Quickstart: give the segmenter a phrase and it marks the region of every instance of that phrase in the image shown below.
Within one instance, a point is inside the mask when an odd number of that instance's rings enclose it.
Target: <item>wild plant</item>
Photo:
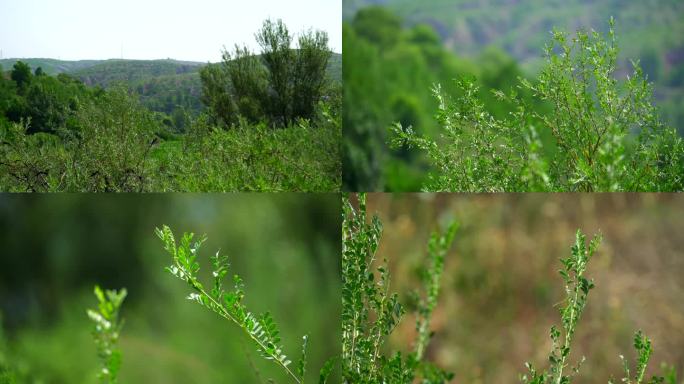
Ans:
[[[411,128],[395,124],[391,129],[393,136],[390,141],[394,147],[414,146],[425,152],[434,169],[424,189],[432,191],[678,191],[684,189],[684,143],[675,130],[663,125],[652,102],[653,89],[637,62],[633,62],[634,72],[624,81],[615,78],[618,49],[612,18],[607,39],[597,32],[578,31],[572,39],[566,33],[554,30],[552,42],[545,47],[545,64],[535,83],[520,78],[518,88],[549,106],[547,110],[535,110],[515,88],[508,93],[499,90],[494,93],[499,101],[510,103],[513,109],[508,118],[499,119],[490,114],[478,97],[478,89],[473,79],[463,78],[455,80],[458,96],[451,100],[437,84],[432,90],[439,104],[437,120],[444,129],[437,140],[419,135]]]
[[[30,119],[19,123],[8,123],[4,129],[0,126],[0,183],[4,191],[15,192],[40,192],[52,190],[59,184],[59,174],[55,171],[56,165],[66,160],[66,154],[60,147],[59,140],[54,136],[43,133],[28,134],[31,124]]]
[[[31,122],[11,123],[5,128],[0,127],[0,189],[15,191],[43,192],[50,191],[107,192],[142,192],[151,190],[152,165],[150,154],[158,140],[153,133],[158,126],[155,115],[142,107],[137,99],[129,95],[124,87],[116,87],[96,98],[83,102],[74,116],[78,123],[78,130],[59,129],[60,136],[44,133],[30,134]]]
[[[266,123],[250,124],[245,121],[229,130],[209,126],[206,121],[199,120],[193,124],[191,140],[182,153],[169,152],[164,168],[169,175],[168,184],[163,189],[172,190],[215,191],[328,191],[340,189],[341,179],[340,139],[342,134],[338,117],[331,115],[327,103],[319,103],[319,116],[314,120],[300,119],[284,129],[271,129]]]
[[[92,332],[101,366],[98,376],[100,383],[107,384],[116,384],[118,381],[118,374],[120,369],[122,358],[121,351],[118,346],[119,339],[121,330],[123,326],[123,322],[119,314],[121,306],[127,295],[126,289],[116,290],[109,290],[103,291],[99,286],[95,286],[94,293],[98,301],[98,305],[96,309],[87,309],[87,316],[93,321],[94,327]]]
[[[106,192],[141,192],[150,190],[152,171],[151,152],[154,145],[158,143],[155,133],[159,126],[154,114],[142,107],[136,97],[130,95],[125,86],[121,85],[113,88],[96,99],[84,104],[78,114],[80,129],[71,139],[66,141],[65,147],[69,157],[64,166],[66,190]]]
[[[550,335],[552,342],[552,350],[548,357],[549,367],[541,371],[537,370],[530,362],[525,363],[528,373],[521,375],[521,382],[532,384],[569,384],[574,376],[579,373],[581,364],[586,360],[583,356],[574,366],[570,362],[570,356],[573,338],[576,332],[579,321],[585,309],[590,290],[594,288],[593,280],[585,276],[588,264],[601,242],[601,235],[596,236],[587,244],[585,235],[578,229],[575,239],[575,243],[572,247],[570,256],[560,259],[564,269],[558,270],[563,280],[566,296],[560,304],[561,327],[551,326]],[[653,377],[644,382],[645,371],[652,352],[651,340],[646,337],[641,331],[637,331],[634,336],[634,346],[637,353],[636,366],[634,371],[630,371],[629,365],[623,355],[619,356],[623,363],[625,376],[620,380],[624,383],[633,384],[645,383],[652,384],[666,382],[664,377]],[[677,384],[670,374],[667,383]],[[610,379],[608,383],[614,383],[614,379]]]
[[[387,340],[406,312],[396,293],[390,292],[390,276],[386,259],[376,268],[376,253],[382,233],[382,225],[378,217],[374,215],[369,224],[366,217],[366,194],[358,194],[358,211],[354,208],[348,198],[343,199],[342,305],[342,366],[343,378],[346,383],[410,383],[419,378],[424,383],[442,383],[451,379],[453,375],[440,369],[424,360],[425,351],[431,337],[430,320],[438,298],[441,275],[444,267],[444,258],[453,240],[457,226],[452,224],[443,234],[433,233],[428,246],[430,265],[424,276],[425,291],[418,303],[416,317],[416,328],[418,337],[413,350],[403,357],[400,351],[389,357],[382,354]]]
[[[200,282],[198,274],[200,269],[198,258],[200,247],[207,240],[207,236],[201,236],[194,240],[194,233],[184,233],[178,245],[171,230],[168,226],[164,226],[160,229],[156,229],[156,234],[162,240],[165,250],[172,256],[172,264],[165,269],[173,275],[188,284],[192,290],[188,298],[239,327],[253,344],[264,359],[271,361],[279,367],[295,383],[303,383],[306,371],[307,359],[306,351],[308,343],[308,335],[302,337],[301,357],[295,366],[291,366],[292,362],[285,353],[281,341],[279,328],[269,312],[258,314],[249,311],[243,302],[245,295],[243,281],[239,275],[233,274],[233,289],[227,289],[224,285],[224,280],[230,271],[227,257],[223,256],[218,252],[211,257],[213,282],[210,287],[206,287]],[[332,369],[332,363],[328,363],[320,371],[320,383],[326,383]]]

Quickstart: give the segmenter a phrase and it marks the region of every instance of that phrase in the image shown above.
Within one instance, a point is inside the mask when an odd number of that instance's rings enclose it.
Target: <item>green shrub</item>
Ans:
[[[251,124],[245,121],[231,130],[225,130],[212,124],[206,116],[201,116],[191,125],[189,132],[173,140],[160,140],[157,134],[160,125],[156,115],[141,107],[137,99],[129,95],[124,88],[114,88],[95,100],[85,103],[78,112],[79,130],[61,130],[61,137],[44,133],[28,134],[31,122],[0,124],[0,190],[22,192],[66,191],[72,192],[227,191],[338,191],[341,183],[341,133],[340,118],[328,103],[320,102],[313,120],[298,120],[286,129],[273,130],[264,123]]]
[[[338,117],[333,115],[327,104],[319,103],[318,117],[314,121],[299,120],[284,129],[273,130],[264,123],[252,124],[245,122],[229,130],[225,130],[215,126],[205,119],[198,119],[178,150],[160,154],[159,165],[162,176],[154,190],[213,191],[332,191],[339,189],[341,182],[341,164],[340,151],[341,129]]]
[[[460,95],[451,101],[436,85],[433,92],[439,103],[437,119],[443,130],[438,140],[417,135],[411,128],[396,124],[391,129],[394,134],[391,142],[395,147],[414,146],[426,153],[433,166],[433,172],[424,188],[431,191],[678,191],[684,189],[684,143],[673,129],[663,126],[651,101],[652,90],[637,62],[633,74],[623,81],[614,77],[618,50],[611,20],[608,40],[596,32],[578,31],[574,38],[555,30],[552,43],[545,48],[546,63],[535,83],[520,78],[519,87],[507,94],[496,90],[495,95],[502,102],[509,102],[514,109],[508,118],[495,118],[478,98],[478,88],[472,79],[462,78],[455,81]],[[532,92],[533,98],[551,106],[549,111],[535,110],[525,98],[520,96],[524,92]],[[545,148],[540,135],[552,137],[550,148]]]

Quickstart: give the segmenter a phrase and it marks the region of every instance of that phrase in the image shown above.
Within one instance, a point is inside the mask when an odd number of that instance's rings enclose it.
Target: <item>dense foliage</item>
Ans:
[[[124,84],[133,92],[138,95],[143,106],[155,112],[161,112],[167,115],[163,123],[175,132],[185,132],[189,126],[189,119],[198,115],[204,107],[201,101],[202,87],[199,72],[203,66],[222,65],[216,64],[171,60],[133,60],[121,59],[68,61],[52,59],[39,59],[30,58],[21,60],[13,59],[1,59],[0,63],[5,69],[12,68],[19,60],[34,68],[40,67],[45,74],[54,76],[65,74],[80,80],[90,86],[107,88]],[[342,62],[340,53],[332,53],[328,63],[327,73],[333,84],[340,82],[342,78],[341,71]]]
[[[402,28],[402,20],[385,8],[369,7],[361,10],[348,22],[343,24],[343,59],[344,97],[343,101],[344,159],[343,183],[346,190],[356,191],[371,190],[388,190],[417,191],[423,183],[427,165],[422,154],[417,150],[405,148],[400,151],[391,151],[387,144],[387,127],[396,121],[419,128],[421,133],[432,134],[439,129],[432,116],[438,104],[430,93],[429,84],[445,83],[458,76],[477,76],[479,83],[485,90],[512,87],[522,73],[516,63],[499,49],[489,49],[473,60],[454,55],[445,48],[437,31],[428,25],[420,24],[410,28]],[[496,116],[502,117],[512,110],[509,106],[498,104],[489,92],[485,92],[484,101]],[[529,92],[521,92],[521,96],[529,98]]]
[[[536,111],[517,90],[494,92],[500,101],[509,103],[514,111],[506,117],[495,117],[478,97],[478,88],[469,78],[455,81],[460,93],[453,100],[446,98],[438,86],[433,90],[439,103],[437,119],[443,130],[437,140],[418,135],[411,128],[398,124],[393,127],[393,144],[400,148],[404,143],[422,149],[430,159],[434,170],[424,188],[436,191],[678,191],[684,189],[684,143],[675,130],[663,125],[652,102],[652,89],[637,62],[632,76],[622,82],[614,77],[618,49],[611,20],[609,36],[606,40],[597,32],[579,31],[572,39],[564,32],[554,31],[553,40],[545,49],[546,62],[535,83],[521,79],[518,88],[532,93],[534,98],[551,105],[550,110]],[[553,137],[548,150],[539,138],[540,133]]]
[[[28,64],[18,61],[7,75],[0,76],[0,191],[77,191],[130,192],[163,191],[226,191],[249,190],[272,191],[338,191],[341,181],[339,94],[340,84],[329,80],[327,38],[323,33],[308,32],[299,37],[299,50],[286,49],[288,60],[278,64],[287,77],[285,98],[268,86],[250,98],[241,97],[237,102],[244,107],[239,114],[225,115],[223,110],[215,108],[217,97],[222,100],[225,95],[215,93],[212,89],[239,88],[249,93],[253,89],[249,82],[240,83],[241,75],[233,73],[234,78],[221,77],[221,83],[204,83],[202,98],[209,108],[201,114],[194,110],[198,97],[172,92],[167,101],[147,94],[157,95],[175,87],[180,80],[191,82],[196,66],[187,64],[178,75],[164,75],[180,69],[173,63],[139,64],[143,80],[145,71],[164,74],[153,81],[130,79],[133,83],[114,83],[105,90],[99,87],[91,88],[68,75],[48,76],[38,68],[33,74]],[[255,63],[261,73],[266,73],[268,54],[254,56],[242,51],[245,56],[224,62],[221,66],[204,66],[203,74]],[[265,22],[264,40],[284,38],[266,27],[286,29],[283,24]],[[124,74],[128,73],[123,63],[111,63]],[[286,106],[287,113],[282,115],[274,109],[276,105]],[[116,79],[119,72],[113,70],[109,75]],[[230,95],[229,107],[235,102]]]

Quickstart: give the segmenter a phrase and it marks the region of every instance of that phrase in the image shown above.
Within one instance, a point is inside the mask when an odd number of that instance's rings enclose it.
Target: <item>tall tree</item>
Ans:
[[[238,110],[232,96],[232,86],[224,69],[216,65],[209,64],[200,69],[200,77],[202,85],[202,92],[201,99],[202,103],[206,105],[210,111],[212,116],[226,125],[233,125],[237,120],[238,114]]]
[[[263,100],[267,99],[267,71],[259,58],[255,55],[246,47],[240,47],[236,45],[232,57],[228,52],[224,50],[223,55],[223,65],[225,70],[231,83],[235,101],[240,114],[249,121],[254,122],[261,120],[264,117],[265,107]]]
[[[291,103],[293,90],[291,81],[293,70],[294,54],[291,48],[292,38],[285,24],[280,19],[274,22],[269,19],[264,21],[261,29],[255,35],[256,39],[262,50],[262,57],[269,73],[269,81],[270,85],[268,94],[270,101],[269,106],[271,117],[274,123],[286,125],[292,121],[292,107]]]
[[[14,65],[11,74],[11,78],[17,85],[19,92],[23,94],[31,80],[31,70],[29,65],[21,61],[17,61]]]
[[[273,125],[283,127],[290,125],[298,118],[310,119],[314,117],[316,105],[323,96],[327,85],[327,68],[331,53],[328,47],[328,35],[321,31],[305,31],[297,39],[297,49],[292,48],[293,37],[281,20],[274,21],[266,20],[255,36],[261,48],[261,55],[254,54],[246,47],[235,46],[233,52],[223,51],[221,65],[209,65],[202,69],[200,73],[203,89],[202,102],[208,106],[214,116],[227,126],[235,125],[241,117],[250,122],[267,121]]]
[[[327,80],[327,67],[331,54],[328,48],[328,37],[326,33],[322,31],[312,31],[310,30],[300,35],[298,42],[298,47],[296,61],[294,69],[293,112],[295,116],[306,118],[313,118],[317,101],[322,97]]]

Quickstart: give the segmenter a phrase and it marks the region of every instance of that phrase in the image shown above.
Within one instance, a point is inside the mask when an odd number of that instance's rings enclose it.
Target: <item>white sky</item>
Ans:
[[[124,59],[171,59],[219,62],[222,46],[232,48],[234,44],[246,44],[254,50],[258,47],[253,36],[266,18],[282,19],[292,34],[310,28],[326,31],[329,37],[329,45],[334,52],[341,52],[342,0],[188,0],[0,0],[0,46],[3,58],[57,58],[65,60],[120,58],[122,48]]]

